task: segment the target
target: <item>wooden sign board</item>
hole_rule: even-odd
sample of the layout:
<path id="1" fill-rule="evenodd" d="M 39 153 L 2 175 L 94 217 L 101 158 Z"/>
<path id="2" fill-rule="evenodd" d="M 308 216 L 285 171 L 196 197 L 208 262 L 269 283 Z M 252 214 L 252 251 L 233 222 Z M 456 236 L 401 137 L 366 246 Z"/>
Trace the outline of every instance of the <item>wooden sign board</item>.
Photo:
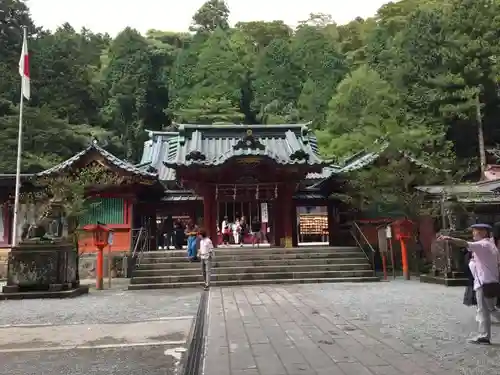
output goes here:
<path id="1" fill-rule="evenodd" d="M 378 244 L 380 253 L 387 253 L 388 250 L 387 245 L 387 235 L 386 228 L 384 227 L 382 227 L 378 229 Z"/>

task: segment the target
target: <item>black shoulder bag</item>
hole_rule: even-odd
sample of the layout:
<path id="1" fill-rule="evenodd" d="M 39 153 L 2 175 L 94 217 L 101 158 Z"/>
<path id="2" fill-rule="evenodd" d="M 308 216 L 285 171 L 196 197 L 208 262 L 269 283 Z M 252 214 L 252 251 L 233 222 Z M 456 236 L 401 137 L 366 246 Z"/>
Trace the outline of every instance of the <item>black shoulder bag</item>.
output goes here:
<path id="1" fill-rule="evenodd" d="M 500 284 L 499 282 L 485 283 L 484 284 L 479 281 L 479 278 L 477 278 L 483 290 L 483 293 L 486 298 L 495 298 L 500 297 Z M 489 270 L 487 271 L 491 271 L 488 266 L 484 266 Z M 477 268 L 475 274 L 476 278 L 477 276 Z"/>

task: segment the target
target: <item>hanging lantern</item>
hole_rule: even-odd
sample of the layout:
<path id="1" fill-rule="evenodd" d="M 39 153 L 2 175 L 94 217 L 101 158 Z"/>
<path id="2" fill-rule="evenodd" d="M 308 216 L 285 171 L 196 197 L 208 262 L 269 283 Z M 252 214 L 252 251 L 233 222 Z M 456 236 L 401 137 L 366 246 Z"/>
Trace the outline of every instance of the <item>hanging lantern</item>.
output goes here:
<path id="1" fill-rule="evenodd" d="M 218 197 L 218 185 L 216 185 L 215 194 L 215 198 L 217 201 Z"/>
<path id="2" fill-rule="evenodd" d="M 258 202 L 259 199 L 259 186 L 257 183 L 255 198 Z"/>
<path id="3" fill-rule="evenodd" d="M 236 200 L 236 194 L 237 192 L 236 185 L 234 185 L 233 196 L 233 200 Z"/>
<path id="4" fill-rule="evenodd" d="M 275 190 L 274 188 L 275 198 L 279 197 L 278 196 L 278 187 L 276 183 L 275 185 Z"/>

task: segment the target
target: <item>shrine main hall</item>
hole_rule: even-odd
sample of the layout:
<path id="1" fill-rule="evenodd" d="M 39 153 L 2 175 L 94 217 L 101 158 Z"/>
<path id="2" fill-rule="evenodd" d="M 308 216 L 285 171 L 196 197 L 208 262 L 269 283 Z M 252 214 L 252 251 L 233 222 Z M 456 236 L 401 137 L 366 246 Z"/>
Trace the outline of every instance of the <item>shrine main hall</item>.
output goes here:
<path id="1" fill-rule="evenodd" d="M 218 228 L 225 216 L 231 221 L 244 216 L 249 224 L 256 220 L 261 223 L 271 245 L 293 248 L 301 243 L 322 243 L 332 245 L 343 245 L 352 236 L 342 232 L 343 224 L 352 220 L 349 208 L 335 198 L 345 184 L 343 175 L 372 163 L 375 157 L 360 152 L 338 167 L 320 156 L 316 137 L 307 124 L 277 125 L 199 125 L 177 124 L 174 131 L 149 131 L 140 162 L 136 164 L 119 159 L 95 143 L 71 158 L 45 171 L 30 175 L 23 175 L 23 182 L 39 176 L 48 177 L 70 172 L 97 162 L 114 173 L 129 176 L 136 181 L 135 185 L 126 187 L 116 186 L 106 193 L 93 198 L 101 203 L 88 213 L 82 222 L 103 222 L 115 230 L 117 242 L 112 251 L 129 251 L 133 243 L 133 231 L 143 227 L 151 240 L 151 249 L 157 248 L 156 240 L 160 224 L 168 216 L 186 223 L 190 220 L 205 228 L 216 245 L 222 240 Z M 0 221 L 3 236 L 0 245 L 5 247 L 12 242 L 12 198 L 15 179 L 13 175 L 3 175 L 0 179 L 3 200 Z M 32 220 L 29 209 L 25 208 L 20 218 L 25 222 Z"/>

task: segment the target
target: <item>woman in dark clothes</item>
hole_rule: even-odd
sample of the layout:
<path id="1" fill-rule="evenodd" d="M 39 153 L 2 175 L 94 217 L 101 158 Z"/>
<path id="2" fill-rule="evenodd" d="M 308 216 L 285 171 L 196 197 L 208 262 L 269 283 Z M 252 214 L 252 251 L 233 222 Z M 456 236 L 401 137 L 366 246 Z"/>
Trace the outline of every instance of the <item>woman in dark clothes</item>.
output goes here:
<path id="1" fill-rule="evenodd" d="M 185 232 L 182 224 L 180 220 L 176 220 L 175 225 L 174 223 L 175 243 L 175 247 L 177 250 L 181 250 L 184 242 L 185 236 Z"/>
<path id="2" fill-rule="evenodd" d="M 494 242 L 497 247 L 497 248 L 500 252 L 500 222 L 496 222 L 498 223 L 494 223 L 493 228 L 493 236 Z M 500 298 L 497 298 L 497 302 L 496 306 L 497 308 L 500 307 Z"/>
<path id="3" fill-rule="evenodd" d="M 468 280 L 464 295 L 463 304 L 467 306 L 477 306 L 476 294 L 473 287 L 474 283 L 474 276 L 471 271 L 469 267 L 469 263 L 472 257 L 472 253 L 467 250 L 463 250 L 464 258 L 464 269 L 463 271 Z"/>

